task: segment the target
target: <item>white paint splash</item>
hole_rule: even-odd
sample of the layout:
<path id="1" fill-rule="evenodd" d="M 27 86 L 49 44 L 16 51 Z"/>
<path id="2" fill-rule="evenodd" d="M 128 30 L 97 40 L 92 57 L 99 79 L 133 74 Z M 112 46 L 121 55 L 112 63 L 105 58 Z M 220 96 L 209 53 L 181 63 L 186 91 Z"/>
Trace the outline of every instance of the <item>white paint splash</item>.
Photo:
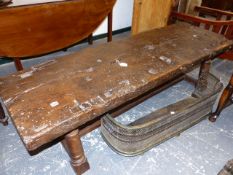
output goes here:
<path id="1" fill-rule="evenodd" d="M 87 77 L 84 79 L 88 82 L 92 80 L 92 79 L 93 78 Z"/>
<path id="2" fill-rule="evenodd" d="M 120 62 L 119 60 L 116 60 L 116 63 L 121 67 L 128 67 L 128 64 L 124 62 Z"/>
<path id="3" fill-rule="evenodd" d="M 192 36 L 195 38 L 199 37 L 195 34 Z"/>
<path id="4" fill-rule="evenodd" d="M 105 105 L 106 103 L 106 102 L 101 96 L 97 96 L 97 97 L 90 99 L 91 105 Z"/>
<path id="5" fill-rule="evenodd" d="M 10 98 L 4 101 L 4 102 L 6 105 L 11 102 L 12 98 Z"/>
<path id="6" fill-rule="evenodd" d="M 79 103 L 76 99 L 74 100 L 73 101 L 75 105 L 79 105 Z"/>
<path id="7" fill-rule="evenodd" d="M 45 129 L 48 125 L 46 124 L 41 126 L 40 126 L 33 129 L 35 132 L 39 132 Z"/>
<path id="8" fill-rule="evenodd" d="M 28 93 L 29 92 L 42 86 L 44 84 L 40 84 L 40 85 L 30 88 L 24 91 L 24 93 Z"/>
<path id="9" fill-rule="evenodd" d="M 59 102 L 55 101 L 53 102 L 51 102 L 50 105 L 51 107 L 55 107 L 59 105 Z"/>
<path id="10" fill-rule="evenodd" d="M 87 72 L 93 72 L 94 70 L 94 68 L 92 67 L 89 68 L 84 71 Z"/>
<path id="11" fill-rule="evenodd" d="M 19 126 L 16 128 L 20 131 L 23 131 L 25 128 L 23 126 Z"/>
<path id="12" fill-rule="evenodd" d="M 171 111 L 170 114 L 173 115 L 176 113 L 173 111 Z"/>
<path id="13" fill-rule="evenodd" d="M 172 62 L 173 61 L 169 58 L 165 56 L 160 56 L 159 59 L 167 63 L 167 64 L 171 64 Z"/>
<path id="14" fill-rule="evenodd" d="M 56 60 L 50 60 L 43 62 L 32 67 L 32 68 L 41 70 L 42 69 L 47 66 L 48 66 L 57 62 Z"/>
<path id="15" fill-rule="evenodd" d="M 155 46 L 151 44 L 152 45 L 147 45 L 143 48 L 149 50 L 154 50 L 155 48 Z"/>
<path id="16" fill-rule="evenodd" d="M 104 93 L 104 95 L 107 99 L 108 98 L 112 96 L 113 90 L 111 89 L 107 91 Z"/>
<path id="17" fill-rule="evenodd" d="M 100 63 L 103 61 L 101 59 L 97 59 L 97 62 Z"/>
<path id="18" fill-rule="evenodd" d="M 19 75 L 21 78 L 22 79 L 28 78 L 29 77 L 33 75 L 34 70 L 30 70 L 32 71 L 29 71 Z"/>
<path id="19" fill-rule="evenodd" d="M 151 68 L 147 71 L 151 74 L 155 74 L 154 75 L 158 73 L 158 71 L 153 68 Z"/>
<path id="20" fill-rule="evenodd" d="M 124 80 L 119 82 L 120 85 L 125 84 L 126 85 L 130 85 L 130 84 L 129 80 Z"/>

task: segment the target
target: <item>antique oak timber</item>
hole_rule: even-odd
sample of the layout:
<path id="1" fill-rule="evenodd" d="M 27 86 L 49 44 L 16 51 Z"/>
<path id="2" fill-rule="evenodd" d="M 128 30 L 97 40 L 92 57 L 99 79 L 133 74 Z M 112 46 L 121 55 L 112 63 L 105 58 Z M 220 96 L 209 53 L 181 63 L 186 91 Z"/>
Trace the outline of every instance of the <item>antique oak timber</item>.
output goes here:
<path id="1" fill-rule="evenodd" d="M 3 57 L 13 58 L 17 70 L 19 71 L 23 69 L 20 59 L 24 58 L 30 58 L 67 48 L 88 37 L 88 42 L 92 45 L 92 33 L 102 22 L 108 15 L 108 41 L 112 41 L 112 10 L 116 0 L 71 0 L 69 1 L 51 2 L 35 4 L 18 5 L 14 3 L 10 7 L 0 8 L 0 56 Z"/>
<path id="2" fill-rule="evenodd" d="M 215 77 L 207 72 L 210 65 L 209 60 L 224 52 L 232 47 L 233 43 L 222 36 L 185 23 L 178 23 L 161 29 L 157 29 L 120 40 L 87 48 L 73 54 L 38 65 L 34 66 L 30 69 L 13 74 L 6 77 L 0 78 L 0 97 L 3 99 L 2 108 L 7 109 L 12 120 L 24 144 L 28 151 L 33 151 L 57 139 L 62 140 L 63 144 L 70 156 L 72 166 L 77 173 L 82 173 L 88 169 L 89 165 L 85 156 L 80 139 L 81 136 L 89 132 L 99 126 L 100 119 L 108 114 L 114 117 L 149 97 L 161 87 L 168 86 L 175 81 L 180 81 L 185 74 L 201 64 L 201 71 L 196 86 L 195 96 L 188 101 L 187 108 L 193 100 L 197 104 L 194 114 L 202 104 L 206 104 L 204 100 L 208 97 L 211 105 L 221 85 Z M 201 120 L 211 107 L 208 105 L 206 111 L 197 113 L 195 120 L 192 124 L 196 123 L 200 118 Z M 165 110 L 165 116 L 160 116 L 161 120 L 165 121 L 165 126 L 171 116 L 167 115 Z M 185 116 L 181 117 L 174 115 L 182 123 Z M 169 106 L 166 111 L 171 114 L 172 110 L 176 111 Z M 8 115 L 0 113 L 2 121 Z M 178 108 L 186 110 L 185 105 Z M 192 122 L 192 118 L 187 119 Z M 187 123 L 186 119 L 183 123 Z"/>

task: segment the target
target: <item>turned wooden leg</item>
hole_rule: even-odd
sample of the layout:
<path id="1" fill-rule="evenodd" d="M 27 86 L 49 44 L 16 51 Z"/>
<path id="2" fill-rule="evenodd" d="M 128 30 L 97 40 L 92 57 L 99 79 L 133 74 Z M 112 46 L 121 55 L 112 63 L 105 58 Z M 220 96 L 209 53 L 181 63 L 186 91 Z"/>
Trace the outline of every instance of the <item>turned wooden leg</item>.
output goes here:
<path id="1" fill-rule="evenodd" d="M 71 159 L 71 164 L 73 168 L 76 173 L 76 174 L 80 175 L 89 169 L 89 164 L 85 156 L 81 141 L 80 139 L 79 130 L 76 130 L 66 135 L 65 138 L 62 143 L 63 143 L 63 145 L 67 151 Z"/>
<path id="2" fill-rule="evenodd" d="M 5 113 L 4 109 L 1 103 L 2 103 L 2 101 L 0 98 L 0 122 L 1 124 L 2 122 L 3 126 L 7 126 L 8 124 L 8 118 Z"/>
<path id="3" fill-rule="evenodd" d="M 229 160 L 223 168 L 217 175 L 232 175 L 233 173 L 233 159 L 231 160 Z"/>
<path id="4" fill-rule="evenodd" d="M 92 45 L 93 43 L 93 34 L 90 34 L 88 37 L 88 41 L 89 45 Z"/>
<path id="5" fill-rule="evenodd" d="M 198 91 L 202 91 L 206 89 L 208 85 L 208 78 L 211 62 L 211 61 L 210 60 L 202 62 L 201 66 L 200 67 L 199 76 L 196 86 L 196 88 Z"/>
<path id="6" fill-rule="evenodd" d="M 112 10 L 108 15 L 108 40 L 106 41 L 111 42 L 112 40 Z"/>
<path id="7" fill-rule="evenodd" d="M 224 108 L 228 102 L 232 102 L 233 85 L 233 75 L 232 75 L 229 83 L 225 89 L 224 90 L 220 98 L 216 111 L 210 115 L 212 116 L 209 117 L 209 119 L 211 122 L 215 122 L 218 117 L 219 116 L 221 112 Z"/>
<path id="8" fill-rule="evenodd" d="M 24 70 L 23 69 L 23 68 L 20 58 L 13 58 L 15 66 L 17 70 L 18 71 Z"/>

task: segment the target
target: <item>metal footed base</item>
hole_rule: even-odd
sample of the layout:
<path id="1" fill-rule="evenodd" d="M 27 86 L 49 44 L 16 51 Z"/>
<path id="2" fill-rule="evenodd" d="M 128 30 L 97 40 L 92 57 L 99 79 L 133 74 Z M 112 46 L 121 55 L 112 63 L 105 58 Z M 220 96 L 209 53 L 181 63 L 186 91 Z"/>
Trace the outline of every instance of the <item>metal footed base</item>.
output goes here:
<path id="1" fill-rule="evenodd" d="M 118 153 L 127 156 L 133 156 L 141 154 L 164 141 L 178 134 L 192 126 L 209 116 L 218 94 L 222 90 L 222 85 L 219 80 L 215 77 L 209 73 L 207 80 L 208 80 L 208 85 L 205 89 L 200 88 L 196 88 L 192 96 L 163 108 L 156 111 L 127 125 L 123 125 L 115 120 L 109 115 L 102 118 L 101 123 L 101 129 L 102 135 L 104 139 L 111 148 Z"/>

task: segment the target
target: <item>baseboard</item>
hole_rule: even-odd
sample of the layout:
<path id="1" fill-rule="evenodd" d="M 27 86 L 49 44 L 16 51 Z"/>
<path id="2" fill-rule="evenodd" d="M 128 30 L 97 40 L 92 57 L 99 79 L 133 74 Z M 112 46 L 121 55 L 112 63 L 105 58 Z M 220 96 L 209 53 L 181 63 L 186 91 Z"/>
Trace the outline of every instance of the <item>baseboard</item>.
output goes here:
<path id="1" fill-rule="evenodd" d="M 131 27 L 127 27 L 125 28 L 113 31 L 113 33 L 111 34 L 115 35 L 126 32 L 131 30 Z M 99 39 L 106 38 L 107 37 L 107 33 L 103 34 L 101 34 L 99 35 L 93 36 L 93 40 L 98 40 Z"/>

